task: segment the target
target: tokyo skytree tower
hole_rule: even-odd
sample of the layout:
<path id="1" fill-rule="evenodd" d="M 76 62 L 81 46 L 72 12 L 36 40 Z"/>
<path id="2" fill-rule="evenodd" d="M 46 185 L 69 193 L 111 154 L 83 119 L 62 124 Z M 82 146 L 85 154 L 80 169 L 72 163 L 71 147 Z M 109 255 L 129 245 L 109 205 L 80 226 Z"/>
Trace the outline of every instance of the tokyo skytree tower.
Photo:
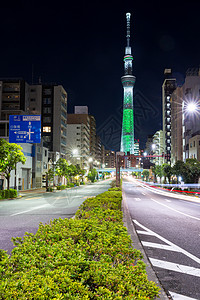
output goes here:
<path id="1" fill-rule="evenodd" d="M 126 13 L 127 27 L 127 33 L 126 37 L 127 39 L 127 46 L 125 47 L 124 66 L 124 76 L 121 77 L 121 79 L 124 91 L 123 110 L 122 130 L 121 139 L 121 146 L 120 151 L 125 152 L 126 155 L 129 151 L 131 153 L 129 154 L 134 154 L 134 128 L 133 105 L 133 90 L 136 78 L 132 74 L 132 66 L 133 56 L 131 55 L 130 38 L 130 19 L 131 15 L 130 13 Z"/>

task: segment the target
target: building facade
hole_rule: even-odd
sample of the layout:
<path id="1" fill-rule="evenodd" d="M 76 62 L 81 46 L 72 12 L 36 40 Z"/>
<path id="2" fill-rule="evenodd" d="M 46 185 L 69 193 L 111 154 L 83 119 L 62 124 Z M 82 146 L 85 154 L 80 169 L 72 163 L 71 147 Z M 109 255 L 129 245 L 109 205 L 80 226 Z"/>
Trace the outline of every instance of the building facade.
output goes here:
<path id="1" fill-rule="evenodd" d="M 164 141 L 163 146 L 166 157 L 166 163 L 170 164 L 171 160 L 171 96 L 174 91 L 175 90 L 177 85 L 176 83 L 176 79 L 172 77 L 172 73 L 171 69 L 165 69 L 164 73 L 165 77 L 164 84 L 163 82 L 162 89 L 162 98 L 163 118 L 163 125 Z"/>
<path id="2" fill-rule="evenodd" d="M 41 128 L 42 126 L 41 134 L 43 138 L 46 147 L 52 152 L 60 152 L 61 157 L 65 158 L 66 153 L 67 139 L 67 94 L 65 90 L 61 85 L 49 84 L 42 84 L 38 85 L 30 85 L 30 106 L 29 110 L 30 114 L 41 114 Z"/>

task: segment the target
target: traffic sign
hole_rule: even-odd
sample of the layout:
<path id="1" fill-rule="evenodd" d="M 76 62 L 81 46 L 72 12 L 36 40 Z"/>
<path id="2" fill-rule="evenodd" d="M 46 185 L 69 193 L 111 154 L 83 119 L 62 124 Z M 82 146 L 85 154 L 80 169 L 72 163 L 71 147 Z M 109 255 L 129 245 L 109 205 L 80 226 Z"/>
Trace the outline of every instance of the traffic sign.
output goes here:
<path id="1" fill-rule="evenodd" d="M 12 143 L 40 143 L 41 141 L 41 116 L 39 115 L 10 115 L 9 118 L 9 142 Z"/>

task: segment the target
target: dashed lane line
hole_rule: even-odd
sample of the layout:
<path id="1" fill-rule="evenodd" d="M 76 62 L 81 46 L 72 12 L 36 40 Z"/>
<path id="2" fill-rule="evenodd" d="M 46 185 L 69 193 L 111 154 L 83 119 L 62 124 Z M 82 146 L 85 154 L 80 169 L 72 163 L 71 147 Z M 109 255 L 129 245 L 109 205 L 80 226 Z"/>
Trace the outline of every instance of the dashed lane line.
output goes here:
<path id="1" fill-rule="evenodd" d="M 173 208 L 165 204 L 161 203 L 160 202 L 156 200 L 151 198 L 151 200 L 159 204 L 160 205 L 167 207 L 167 208 L 176 212 L 183 215 L 196 220 L 200 221 L 200 218 L 193 216 L 187 214 Z"/>
<path id="2" fill-rule="evenodd" d="M 45 205 L 38 206 L 28 210 L 16 213 L 15 213 L 9 216 L 14 216 L 22 214 L 33 211 L 34 210 L 35 210 L 49 206 L 51 205 L 48 204 L 43 204 Z"/>
<path id="3" fill-rule="evenodd" d="M 156 259 L 152 258 L 149 258 L 150 261 L 154 267 L 156 267 L 168 270 L 177 272 L 182 273 L 189 275 L 194 275 L 192 276 L 200 277 L 200 269 L 184 265 L 174 263 L 166 261 Z"/>
<path id="4" fill-rule="evenodd" d="M 200 264 L 200 259 L 187 251 L 176 245 L 163 237 L 149 229 L 143 225 L 138 222 L 137 220 L 133 220 L 134 223 L 143 229 L 147 232 L 150 233 L 167 244 L 173 247 L 173 249 L 177 249 L 176 250 L 190 258 L 196 262 Z"/>
<path id="5" fill-rule="evenodd" d="M 173 300 L 199 300 L 194 298 L 189 297 L 179 294 L 169 291 L 170 294 Z"/>
<path id="6" fill-rule="evenodd" d="M 135 201 L 141 201 L 141 199 L 139 198 L 134 198 Z"/>

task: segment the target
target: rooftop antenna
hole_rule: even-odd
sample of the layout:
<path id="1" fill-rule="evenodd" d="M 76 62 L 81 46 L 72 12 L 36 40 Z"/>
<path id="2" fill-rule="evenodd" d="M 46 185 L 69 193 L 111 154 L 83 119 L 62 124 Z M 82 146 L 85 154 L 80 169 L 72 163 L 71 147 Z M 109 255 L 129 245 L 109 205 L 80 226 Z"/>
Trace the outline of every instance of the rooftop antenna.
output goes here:
<path id="1" fill-rule="evenodd" d="M 127 27 L 127 36 L 126 34 L 127 40 L 127 47 L 130 47 L 130 21 L 131 13 L 126 13 Z"/>

